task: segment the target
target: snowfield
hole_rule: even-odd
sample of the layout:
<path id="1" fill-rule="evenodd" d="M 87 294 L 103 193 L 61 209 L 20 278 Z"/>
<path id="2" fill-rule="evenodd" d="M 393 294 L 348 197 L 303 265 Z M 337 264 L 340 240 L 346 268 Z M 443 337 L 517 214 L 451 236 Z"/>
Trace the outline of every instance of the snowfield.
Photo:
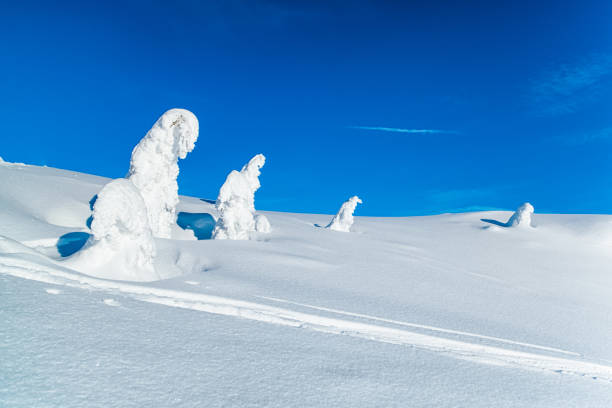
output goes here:
<path id="1" fill-rule="evenodd" d="M 250 240 L 211 240 L 218 209 L 208 200 L 182 196 L 177 207 L 178 220 L 169 238 L 155 238 L 154 269 L 160 279 L 149 282 L 118 280 L 115 267 L 88 272 L 78 259 L 89 248 L 94 198 L 110 179 L 58 169 L 0 162 L 0 407 L 328 407 L 333 406 L 442 407 L 612 407 L 612 215 L 531 215 L 531 228 L 508 228 L 506 222 L 513 212 L 485 212 L 397 218 L 355 217 L 350 233 L 327 230 L 331 215 L 262 212 L 273 227 L 270 233 L 253 232 Z"/>

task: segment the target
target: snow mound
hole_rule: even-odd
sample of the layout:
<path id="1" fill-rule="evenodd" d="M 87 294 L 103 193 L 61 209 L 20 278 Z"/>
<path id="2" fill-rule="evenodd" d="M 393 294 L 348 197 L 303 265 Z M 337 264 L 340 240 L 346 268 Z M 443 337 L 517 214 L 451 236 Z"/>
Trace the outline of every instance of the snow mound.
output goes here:
<path id="1" fill-rule="evenodd" d="M 270 231 L 270 223 L 264 215 L 255 215 L 254 196 L 255 192 L 260 188 L 259 176 L 261 167 L 265 164 L 265 155 L 257 154 L 245 165 L 240 172 L 233 170 L 227 177 L 225 182 L 221 188 L 216 203 L 219 215 L 213 234 L 213 239 L 249 240 L 252 232 L 261 232 L 266 233 Z"/>
<path id="2" fill-rule="evenodd" d="M 177 179 L 179 172 L 178 159 L 184 159 L 188 153 L 194 149 L 199 131 L 198 120 L 194 114 L 184 109 L 171 109 L 163 114 L 149 131 L 133 150 L 131 158 L 130 168 L 127 178 L 139 189 L 147 208 L 149 224 L 154 236 L 164 238 L 171 238 L 172 225 L 176 223 L 176 207 L 179 201 Z"/>
<path id="3" fill-rule="evenodd" d="M 153 262 L 156 252 L 155 244 L 147 216 L 147 209 L 144 201 L 138 190 L 129 179 L 116 179 L 105 185 L 99 193 L 93 209 L 93 219 L 91 225 L 92 235 L 83 249 L 65 261 L 73 268 L 93 276 L 116 279 L 135 281 L 151 281 L 159 279 L 154 267 Z"/>
<path id="4" fill-rule="evenodd" d="M 507 223 L 507 227 L 532 227 L 532 222 L 531 217 L 534 212 L 534 207 L 530 203 L 526 202 L 520 206 L 510 218 Z"/>
<path id="5" fill-rule="evenodd" d="M 349 232 L 354 221 L 353 214 L 356 207 L 358 203 L 361 204 L 362 200 L 357 196 L 353 196 L 343 203 L 339 211 L 333 218 L 330 223 L 326 228 L 336 231 Z"/>

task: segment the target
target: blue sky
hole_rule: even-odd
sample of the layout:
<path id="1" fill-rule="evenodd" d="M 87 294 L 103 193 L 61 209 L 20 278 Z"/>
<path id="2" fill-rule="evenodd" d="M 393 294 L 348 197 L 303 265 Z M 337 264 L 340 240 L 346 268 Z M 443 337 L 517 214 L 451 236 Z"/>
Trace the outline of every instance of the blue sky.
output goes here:
<path id="1" fill-rule="evenodd" d="M 47 165 L 113 177 L 126 175 L 131 149 L 165 110 L 178 106 L 193 111 L 200 119 L 200 136 L 196 149 L 181 164 L 180 193 L 214 199 L 229 170 L 238 169 L 257 152 L 268 156 L 255 202 L 259 209 L 304 212 L 335 212 L 343 200 L 356 193 L 365 201 L 356 214 L 394 216 L 496 208 L 512 209 L 530 200 L 538 212 L 612 213 L 612 3 L 604 1 L 547 2 L 543 1 L 480 2 L 361 2 L 307 1 L 144 2 L 128 1 L 93 4 L 62 2 L 11 2 L 2 6 L 0 69 L 0 118 L 3 123 L 0 154 L 5 160 Z"/>

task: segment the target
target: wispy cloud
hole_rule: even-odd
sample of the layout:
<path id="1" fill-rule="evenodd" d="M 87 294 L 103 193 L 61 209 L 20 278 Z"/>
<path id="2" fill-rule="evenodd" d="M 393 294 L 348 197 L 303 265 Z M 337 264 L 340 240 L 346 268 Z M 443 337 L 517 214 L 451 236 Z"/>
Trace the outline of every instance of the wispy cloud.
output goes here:
<path id="1" fill-rule="evenodd" d="M 611 87 L 604 87 L 604 83 L 612 81 L 612 54 L 594 54 L 571 64 L 564 64 L 543 73 L 540 77 L 533 80 L 531 87 L 531 99 L 538 112 L 547 115 L 558 115 L 576 112 L 585 105 L 599 99 L 604 92 L 610 91 Z"/>
<path id="2" fill-rule="evenodd" d="M 417 134 L 458 134 L 457 131 L 448 130 L 430 129 L 410 129 L 400 128 L 365 126 L 350 126 L 350 128 L 357 129 L 377 131 L 392 132 L 402 133 Z"/>
<path id="3" fill-rule="evenodd" d="M 564 138 L 565 142 L 569 145 L 574 146 L 581 145 L 593 142 L 598 142 L 603 141 L 612 140 L 612 127 L 607 127 L 596 131 L 588 132 L 583 133 Z"/>

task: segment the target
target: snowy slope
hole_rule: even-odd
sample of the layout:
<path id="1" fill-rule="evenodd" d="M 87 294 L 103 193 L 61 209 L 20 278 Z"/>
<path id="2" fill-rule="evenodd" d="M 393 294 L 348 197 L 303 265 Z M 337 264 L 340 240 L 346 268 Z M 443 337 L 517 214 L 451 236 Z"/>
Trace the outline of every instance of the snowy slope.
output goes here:
<path id="1" fill-rule="evenodd" d="M 556 406 L 605 407 L 612 399 L 612 216 L 534 214 L 535 229 L 508 229 L 496 223 L 508 220 L 509 212 L 488 212 L 400 218 L 356 217 L 352 234 L 325 229 L 332 216 L 265 212 L 273 231 L 250 241 L 188 240 L 191 235 L 177 226 L 172 239 L 157 239 L 156 271 L 166 279 L 147 283 L 122 281 L 89 276 L 71 269 L 67 260 L 87 240 L 90 202 L 108 179 L 50 168 L 1 163 L 0 172 L 0 311 L 4 323 L 0 328 L 0 406 L 280 406 Z M 198 198 L 180 197 L 179 224 L 191 226 L 200 238 L 210 237 L 215 206 Z"/>

